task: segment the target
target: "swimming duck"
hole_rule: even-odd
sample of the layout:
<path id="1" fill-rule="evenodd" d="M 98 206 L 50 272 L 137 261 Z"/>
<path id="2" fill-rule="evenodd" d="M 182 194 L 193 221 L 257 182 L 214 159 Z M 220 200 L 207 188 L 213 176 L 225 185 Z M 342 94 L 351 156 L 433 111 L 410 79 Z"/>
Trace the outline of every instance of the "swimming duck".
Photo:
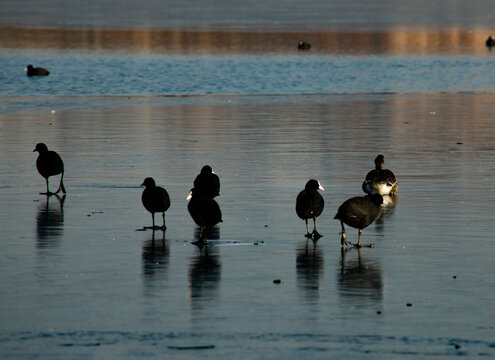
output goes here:
<path id="1" fill-rule="evenodd" d="M 301 219 L 305 220 L 307 232 L 306 237 L 315 239 L 316 240 L 322 236 L 322 235 L 317 232 L 316 227 L 316 218 L 322 213 L 324 206 L 324 200 L 322 196 L 318 191 L 319 190 L 324 191 L 324 189 L 318 181 L 314 179 L 310 179 L 306 184 L 304 189 L 298 195 L 296 199 L 296 213 Z M 314 228 L 312 233 L 309 232 L 308 221 L 312 217 L 314 224 Z"/>
<path id="2" fill-rule="evenodd" d="M 298 50 L 309 50 L 311 48 L 311 44 L 305 41 L 301 40 L 298 43 Z"/>
<path id="3" fill-rule="evenodd" d="M 490 35 L 485 42 L 485 45 L 490 48 L 494 46 L 495 44 L 495 39 Z"/>
<path id="4" fill-rule="evenodd" d="M 220 181 L 218 176 L 213 171 L 211 166 L 205 165 L 201 170 L 200 174 L 198 174 L 193 183 L 195 189 L 197 189 L 202 195 L 213 198 L 219 196 L 220 186 Z"/>
<path id="5" fill-rule="evenodd" d="M 212 198 L 201 193 L 200 189 L 193 188 L 187 198 L 189 202 L 187 207 L 190 214 L 195 223 L 200 227 L 200 232 L 199 241 L 195 244 L 201 247 L 207 244 L 206 240 L 207 232 L 214 226 L 220 222 L 222 222 L 222 214 L 218 203 Z"/>
<path id="6" fill-rule="evenodd" d="M 159 229 L 166 230 L 165 214 L 165 210 L 166 212 L 170 206 L 170 198 L 168 192 L 164 188 L 157 186 L 154 179 L 148 176 L 140 186 L 145 186 L 141 197 L 142 203 L 146 210 L 150 212 L 152 216 L 152 229 Z M 154 214 L 161 211 L 163 220 L 163 226 L 161 227 L 155 226 Z"/>
<path id="7" fill-rule="evenodd" d="M 36 68 L 31 65 L 29 65 L 25 68 L 26 74 L 28 77 L 37 76 L 47 76 L 51 73 L 49 71 L 41 67 L 36 67 Z"/>
<path id="8" fill-rule="evenodd" d="M 383 197 L 377 193 L 372 195 L 368 195 L 361 197 L 354 197 L 347 200 L 338 208 L 338 211 L 334 218 L 340 220 L 342 229 L 341 234 L 341 245 L 352 245 L 358 248 L 363 247 L 375 247 L 371 244 L 362 245 L 360 244 L 362 230 L 379 218 L 381 211 L 380 206 L 383 202 Z M 359 229 L 357 244 L 352 244 L 347 240 L 344 225 L 344 223 L 349 226 Z"/>
<path id="9" fill-rule="evenodd" d="M 384 163 L 384 155 L 379 155 L 374 159 L 375 165 L 375 169 L 370 171 L 367 175 L 362 185 L 362 188 L 365 193 L 371 194 L 390 195 L 394 195 L 398 188 L 398 184 L 394 175 L 393 172 L 387 169 L 383 169 Z"/>
<path id="10" fill-rule="evenodd" d="M 64 164 L 61 158 L 57 152 L 53 151 L 49 151 L 45 143 L 38 143 L 33 151 L 39 153 L 36 163 L 37 169 L 41 176 L 45 177 L 47 192 L 41 194 L 45 195 L 49 195 L 58 194 L 61 190 L 65 195 L 66 191 L 63 183 L 64 171 Z M 49 177 L 51 176 L 58 175 L 61 174 L 60 184 L 58 189 L 55 193 L 49 192 Z"/>

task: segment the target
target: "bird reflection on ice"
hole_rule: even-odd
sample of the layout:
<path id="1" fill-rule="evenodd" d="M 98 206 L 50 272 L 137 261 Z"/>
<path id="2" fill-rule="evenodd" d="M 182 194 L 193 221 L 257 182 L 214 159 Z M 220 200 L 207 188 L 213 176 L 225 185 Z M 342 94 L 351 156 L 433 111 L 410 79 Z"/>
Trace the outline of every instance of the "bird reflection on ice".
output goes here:
<path id="1" fill-rule="evenodd" d="M 200 309 L 204 307 L 213 299 L 217 297 L 218 293 L 218 288 L 221 278 L 221 267 L 220 258 L 215 247 L 212 248 L 206 247 L 205 250 L 192 257 L 188 273 L 190 296 L 193 309 Z"/>
<path id="2" fill-rule="evenodd" d="M 58 243 L 58 238 L 63 234 L 64 216 L 63 208 L 66 196 L 59 197 L 57 194 L 53 197 L 47 196 L 45 201 L 39 206 L 37 213 L 36 222 L 37 244 L 37 248 L 48 248 L 56 246 Z M 57 201 L 53 201 L 54 197 Z"/>
<path id="3" fill-rule="evenodd" d="M 165 238 L 165 231 L 157 231 L 153 230 L 151 239 L 144 242 L 142 249 L 142 268 L 145 285 L 146 290 L 150 290 L 156 286 L 162 287 L 164 285 L 158 280 L 162 280 L 168 271 L 170 250 L 169 245 Z"/>
<path id="4" fill-rule="evenodd" d="M 322 286 L 324 267 L 324 261 L 322 249 L 319 248 L 316 243 L 312 241 L 313 245 L 309 245 L 309 241 L 305 241 L 305 245 L 301 246 L 297 249 L 296 265 L 297 279 L 297 285 L 302 291 L 308 301 L 316 301 L 319 297 Z"/>
<path id="5" fill-rule="evenodd" d="M 374 303 L 383 300 L 383 283 L 380 265 L 375 261 L 367 260 L 363 260 L 361 254 L 361 249 L 354 249 L 342 249 L 341 256 L 342 256 L 340 270 L 338 274 L 338 286 L 339 294 L 346 304 L 351 303 L 357 306 L 367 305 L 365 304 Z"/>

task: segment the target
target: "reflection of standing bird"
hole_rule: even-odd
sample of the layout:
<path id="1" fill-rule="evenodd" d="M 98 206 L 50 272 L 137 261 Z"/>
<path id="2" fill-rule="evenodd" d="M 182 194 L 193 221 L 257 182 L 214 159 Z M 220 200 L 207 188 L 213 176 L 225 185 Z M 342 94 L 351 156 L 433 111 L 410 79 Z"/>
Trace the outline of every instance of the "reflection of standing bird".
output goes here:
<path id="1" fill-rule="evenodd" d="M 314 179 L 310 179 L 305 185 L 305 189 L 298 194 L 296 201 L 296 213 L 301 219 L 305 220 L 307 232 L 306 237 L 310 237 L 316 239 L 316 240 L 322 236 L 317 232 L 316 227 L 316 218 L 322 213 L 324 206 L 324 201 L 321 195 L 317 190 L 325 190 L 318 181 Z M 308 219 L 312 218 L 314 223 L 314 229 L 312 233 L 309 232 L 308 223 Z"/>
<path id="2" fill-rule="evenodd" d="M 154 179 L 148 176 L 140 186 L 146 186 L 142 194 L 142 202 L 144 206 L 152 215 L 152 229 L 166 229 L 165 218 L 165 212 L 170 206 L 170 199 L 168 194 L 166 190 L 162 187 L 156 186 Z M 163 220 L 163 224 L 162 228 L 155 226 L 154 213 L 161 212 Z"/>
<path id="3" fill-rule="evenodd" d="M 64 164 L 60 156 L 54 151 L 49 151 L 47 147 L 44 143 L 38 143 L 33 151 L 34 152 L 40 152 L 36 162 L 37 169 L 41 176 L 45 177 L 47 190 L 46 193 L 40 193 L 43 194 L 50 195 L 59 193 L 61 190 L 65 195 L 66 191 L 63 184 L 64 170 Z M 57 174 L 61 174 L 60 184 L 58 189 L 54 194 L 49 191 L 49 176 L 59 175 Z"/>
<path id="4" fill-rule="evenodd" d="M 337 213 L 334 218 L 340 220 L 342 228 L 341 237 L 341 245 L 347 244 L 345 245 L 353 244 L 347 241 L 344 225 L 344 223 L 352 227 L 359 228 L 358 243 L 353 246 L 358 247 L 373 247 L 373 244 L 361 245 L 360 242 L 362 230 L 368 226 L 380 216 L 381 212 L 380 206 L 383 202 L 383 199 L 381 195 L 376 194 L 374 195 L 369 195 L 362 197 L 356 197 L 346 200 L 339 208 Z"/>
<path id="5" fill-rule="evenodd" d="M 220 186 L 220 181 L 218 176 L 214 173 L 210 165 L 205 165 L 201 170 L 200 174 L 198 174 L 194 181 L 194 188 L 197 189 L 205 196 L 213 198 L 219 196 Z"/>
<path id="6" fill-rule="evenodd" d="M 371 194 L 390 195 L 394 195 L 398 189 L 398 185 L 395 176 L 392 171 L 387 169 L 383 169 L 384 163 L 384 155 L 379 155 L 374 159 L 375 165 L 375 169 L 370 171 L 367 175 L 362 185 L 362 188 L 365 193 Z"/>
<path id="7" fill-rule="evenodd" d="M 187 207 L 190 214 L 195 223 L 200 227 L 200 238 L 198 242 L 199 247 L 206 244 L 205 238 L 207 235 L 207 231 L 220 222 L 222 222 L 222 214 L 218 203 L 213 198 L 203 195 L 197 188 L 193 188 L 188 198 L 189 202 Z"/>
<path id="8" fill-rule="evenodd" d="M 41 67 L 36 67 L 36 68 L 31 65 L 29 65 L 25 68 L 26 74 L 28 77 L 37 76 L 46 76 L 50 74 L 49 71 Z"/>

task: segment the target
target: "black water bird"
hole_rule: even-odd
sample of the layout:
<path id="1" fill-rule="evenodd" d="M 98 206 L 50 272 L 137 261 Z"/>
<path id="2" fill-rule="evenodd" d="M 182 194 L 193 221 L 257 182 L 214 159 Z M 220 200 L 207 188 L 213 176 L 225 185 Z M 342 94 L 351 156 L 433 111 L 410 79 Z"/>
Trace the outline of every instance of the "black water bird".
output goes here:
<path id="1" fill-rule="evenodd" d="M 309 50 L 311 48 L 311 44 L 305 41 L 301 40 L 298 43 L 298 50 L 303 50 L 301 51 Z"/>
<path id="2" fill-rule="evenodd" d="M 51 73 L 49 71 L 44 68 L 40 67 L 34 67 L 31 65 L 29 65 L 25 68 L 26 74 L 28 77 L 37 76 L 47 76 Z"/>
<path id="3" fill-rule="evenodd" d="M 154 179 L 148 176 L 141 185 L 146 187 L 143 191 L 141 199 L 144 207 L 151 213 L 152 217 L 152 229 L 166 229 L 165 215 L 165 211 L 169 210 L 170 204 L 170 198 L 168 192 L 164 188 L 157 186 Z M 154 214 L 161 211 L 163 220 L 163 226 L 161 227 L 155 226 Z"/>
<path id="4" fill-rule="evenodd" d="M 383 169 L 384 163 L 384 155 L 379 155 L 374 159 L 375 165 L 375 169 L 371 170 L 367 175 L 362 185 L 362 188 L 365 193 L 371 194 L 390 195 L 394 195 L 398 188 L 398 184 L 395 176 L 392 171 L 387 169 Z"/>
<path id="5" fill-rule="evenodd" d="M 215 174 L 211 166 L 205 165 L 201 170 L 200 174 L 198 174 L 193 183 L 195 189 L 197 189 L 202 195 L 213 198 L 219 196 L 220 186 L 220 181 L 218 175 Z"/>
<path id="6" fill-rule="evenodd" d="M 490 48 L 494 46 L 495 46 L 495 40 L 491 35 L 486 39 L 485 44 L 488 48 Z"/>
<path id="7" fill-rule="evenodd" d="M 40 194 L 48 195 L 58 194 L 61 190 L 65 195 L 66 191 L 63 183 L 64 171 L 64 164 L 61 158 L 57 152 L 53 151 L 49 151 L 47 147 L 44 143 L 38 143 L 33 151 L 34 152 L 40 152 L 36 162 L 37 169 L 41 176 L 45 177 L 47 192 Z M 51 176 L 58 175 L 61 174 L 60 182 L 58 190 L 54 193 L 49 191 L 49 177 Z"/>
<path id="8" fill-rule="evenodd" d="M 196 244 L 201 247 L 207 244 L 206 239 L 209 230 L 217 224 L 222 221 L 222 214 L 218 203 L 212 198 L 203 194 L 200 190 L 193 188 L 188 198 L 189 202 L 187 207 L 190 214 L 195 223 L 200 227 L 199 241 Z"/>
<path id="9" fill-rule="evenodd" d="M 298 195 L 296 199 L 296 213 L 301 219 L 305 220 L 307 232 L 306 237 L 316 240 L 322 236 L 322 235 L 317 232 L 316 227 L 316 218 L 322 213 L 324 206 L 324 200 L 322 196 L 317 190 L 325 190 L 318 181 L 314 179 L 310 179 L 306 184 L 304 189 Z M 312 217 L 314 224 L 314 228 L 312 233 L 309 232 L 308 221 Z"/>
<path id="10" fill-rule="evenodd" d="M 358 248 L 363 247 L 374 247 L 373 244 L 362 245 L 360 244 L 362 230 L 379 218 L 381 211 L 380 207 L 383 202 L 383 197 L 377 193 L 373 195 L 368 195 L 361 197 L 354 197 L 347 200 L 338 208 L 338 211 L 334 218 L 340 220 L 342 228 L 341 235 L 341 245 L 352 245 Z M 347 240 L 344 225 L 344 223 L 349 226 L 359 229 L 357 244 L 352 244 Z"/>

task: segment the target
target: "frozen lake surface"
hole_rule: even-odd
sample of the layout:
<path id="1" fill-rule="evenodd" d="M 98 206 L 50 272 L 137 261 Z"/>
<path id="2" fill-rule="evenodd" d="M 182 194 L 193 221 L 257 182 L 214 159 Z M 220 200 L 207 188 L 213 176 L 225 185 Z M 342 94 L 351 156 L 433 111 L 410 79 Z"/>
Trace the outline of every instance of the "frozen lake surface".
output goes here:
<path id="1" fill-rule="evenodd" d="M 299 2 L 264 1 L 258 4 L 230 1 L 175 3 L 149 0 L 138 3 L 120 0 L 71 3 L 49 0 L 32 12 L 34 1 L 6 1 L 0 5 L 0 268 L 0 358 L 5 359 L 230 359 L 234 358 L 293 359 L 394 359 L 493 358 L 495 354 L 494 257 L 495 159 L 493 110 L 495 87 L 493 54 L 483 43 L 493 22 L 490 2 L 373 2 L 308 1 L 302 9 Z M 396 201 L 386 208 L 382 217 L 363 231 L 363 242 L 374 242 L 375 248 L 340 250 L 340 224 L 333 218 L 339 205 L 348 198 L 362 194 L 361 183 L 379 153 L 385 154 L 385 166 L 395 172 L 399 185 Z M 210 164 L 221 179 L 220 205 L 224 216 L 206 252 L 193 245 L 198 231 L 187 211 L 186 197 L 196 176 L 203 165 Z M 325 210 L 316 222 L 323 237 L 315 244 L 306 241 L 304 223 L 295 213 L 295 198 L 309 178 L 317 178 L 324 187 Z M 46 189 L 44 179 L 36 172 L 34 146 L 41 141 L 63 156 L 67 197 L 38 195 Z M 141 183 L 149 175 L 168 190 L 172 203 L 167 213 L 167 232 L 143 230 L 152 220 L 141 204 Z M 47 78 L 27 78 L 22 70 L 29 63 L 51 70 Z M 314 44 L 310 52 L 298 52 L 295 46 L 301 37 Z M 348 237 L 355 242 L 358 230 L 348 228 Z"/>
<path id="2" fill-rule="evenodd" d="M 365 95 L 108 98 L 81 97 L 68 99 L 69 107 L 45 106 L 45 97 L 28 98 L 38 107 L 1 116 L 1 178 L 2 278 L 0 346 L 3 358 L 93 358 L 123 357 L 130 358 L 160 358 L 171 355 L 187 358 L 194 355 L 176 348 L 200 346 L 215 347 L 198 351 L 206 358 L 227 358 L 249 354 L 265 358 L 353 358 L 365 356 L 371 358 L 477 356 L 494 356 L 493 262 L 494 155 L 491 94 L 418 94 L 400 95 Z M 363 241 L 375 243 L 376 249 L 351 250 L 341 255 L 338 223 L 332 219 L 338 206 L 347 198 L 361 193 L 360 186 L 377 153 L 385 153 L 387 166 L 396 172 L 400 186 L 397 203 L 375 224 L 364 230 Z M 197 231 L 187 212 L 185 198 L 201 165 L 210 163 L 223 181 L 219 201 L 225 219 L 207 255 L 191 244 Z M 295 216 L 295 197 L 309 178 L 317 178 L 325 188 L 325 209 L 317 224 L 323 236 L 316 245 L 306 243 L 304 222 Z M 66 165 L 66 199 L 37 195 L 44 190 L 44 181 L 36 172 L 34 146 L 40 139 L 62 155 Z M 141 205 L 139 185 L 146 176 L 153 176 L 171 195 L 172 205 L 167 214 L 167 233 L 147 231 L 138 231 L 152 221 Z M 351 229 L 348 234 L 354 242 L 358 231 Z"/>

